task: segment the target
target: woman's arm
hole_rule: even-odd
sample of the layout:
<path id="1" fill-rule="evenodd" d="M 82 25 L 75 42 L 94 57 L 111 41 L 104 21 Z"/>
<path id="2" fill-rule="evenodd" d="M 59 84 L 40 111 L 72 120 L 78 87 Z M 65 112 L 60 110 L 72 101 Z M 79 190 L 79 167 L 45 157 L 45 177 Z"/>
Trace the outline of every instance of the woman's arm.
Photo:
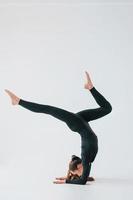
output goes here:
<path id="1" fill-rule="evenodd" d="M 57 184 L 61 184 L 66 183 L 66 181 L 67 177 L 57 177 L 59 178 L 54 178 L 56 179 L 53 183 Z M 88 181 L 94 181 L 96 180 L 92 177 L 89 177 L 88 175 L 87 180 Z"/>
<path id="2" fill-rule="evenodd" d="M 52 182 L 55 184 L 65 184 L 66 182 L 66 180 L 56 180 Z"/>
<path id="3" fill-rule="evenodd" d="M 66 180 L 68 178 L 66 177 L 57 177 L 54 179 L 59 180 Z"/>
<path id="4" fill-rule="evenodd" d="M 61 184 L 66 183 L 66 181 L 67 177 L 63 176 L 65 177 L 56 177 L 54 182 L 53 180 L 53 183 L 57 184 Z"/>

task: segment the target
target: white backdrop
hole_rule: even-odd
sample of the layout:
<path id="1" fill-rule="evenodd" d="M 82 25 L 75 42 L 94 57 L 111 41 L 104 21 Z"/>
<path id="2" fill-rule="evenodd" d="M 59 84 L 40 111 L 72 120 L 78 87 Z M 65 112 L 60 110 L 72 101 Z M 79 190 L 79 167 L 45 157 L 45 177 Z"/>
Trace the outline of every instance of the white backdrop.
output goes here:
<path id="1" fill-rule="evenodd" d="M 69 185 L 57 186 L 52 183 L 55 177 L 66 174 L 68 162 L 72 154 L 80 155 L 80 136 L 76 133 L 72 132 L 64 123 L 48 115 L 33 113 L 19 106 L 12 106 L 9 98 L 4 91 L 5 88 L 9 89 L 25 100 L 52 105 L 66 109 L 70 111 L 77 112 L 83 109 L 94 108 L 98 106 L 89 92 L 84 89 L 85 75 L 84 70 L 90 72 L 94 85 L 105 97 L 111 103 L 113 108 L 112 113 L 100 119 L 94 121 L 89 123 L 97 135 L 99 140 L 99 151 L 92 168 L 91 175 L 100 180 L 109 180 L 114 178 L 115 182 L 119 183 L 119 180 L 133 178 L 133 163 L 132 154 L 133 150 L 132 105 L 133 98 L 132 91 L 132 73 L 133 29 L 132 25 L 133 15 L 133 4 L 121 2 L 91 3 L 84 1 L 75 3 L 75 1 L 62 2 L 58 1 L 41 2 L 33 1 L 23 1 L 16 2 L 0 1 L 0 106 L 1 114 L 0 137 L 0 193 L 1 199 L 33 199 L 71 199 L 75 198 L 75 192 L 78 198 L 91 199 L 97 199 L 100 195 L 101 199 L 109 197 L 114 199 L 116 193 L 112 190 L 106 191 L 111 192 L 103 196 L 101 189 L 87 193 L 90 187 Z M 122 199 L 127 194 L 126 191 L 116 196 Z M 129 197 L 132 199 L 133 194 L 128 190 Z M 74 192 L 71 188 L 78 191 Z M 99 196 L 96 198 L 96 192 Z"/>

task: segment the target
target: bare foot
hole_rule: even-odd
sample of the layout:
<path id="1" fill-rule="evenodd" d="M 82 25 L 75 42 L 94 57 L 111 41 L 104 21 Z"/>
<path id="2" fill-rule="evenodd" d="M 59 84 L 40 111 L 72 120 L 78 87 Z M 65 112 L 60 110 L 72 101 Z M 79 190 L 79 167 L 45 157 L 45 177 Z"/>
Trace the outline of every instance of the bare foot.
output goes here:
<path id="1" fill-rule="evenodd" d="M 19 104 L 20 98 L 18 97 L 10 91 L 6 89 L 5 88 L 5 92 L 10 96 L 12 103 L 12 105 L 18 105 Z"/>
<path id="2" fill-rule="evenodd" d="M 87 82 L 84 86 L 85 89 L 89 89 L 90 90 L 94 87 L 88 72 L 86 71 L 85 71 L 87 79 Z"/>

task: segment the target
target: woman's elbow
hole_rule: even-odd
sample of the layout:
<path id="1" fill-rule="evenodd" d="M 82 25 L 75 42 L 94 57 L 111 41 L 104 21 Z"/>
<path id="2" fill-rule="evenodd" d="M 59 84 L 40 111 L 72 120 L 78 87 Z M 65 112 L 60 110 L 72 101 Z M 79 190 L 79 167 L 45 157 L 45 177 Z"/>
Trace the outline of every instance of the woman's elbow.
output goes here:
<path id="1" fill-rule="evenodd" d="M 88 180 L 81 180 L 80 184 L 83 185 L 85 185 L 87 181 Z"/>

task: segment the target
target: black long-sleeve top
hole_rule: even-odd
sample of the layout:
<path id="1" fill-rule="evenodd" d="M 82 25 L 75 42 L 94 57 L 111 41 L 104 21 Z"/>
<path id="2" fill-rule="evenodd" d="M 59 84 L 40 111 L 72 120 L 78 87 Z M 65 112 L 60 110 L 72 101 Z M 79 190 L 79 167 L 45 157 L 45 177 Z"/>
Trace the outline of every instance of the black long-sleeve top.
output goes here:
<path id="1" fill-rule="evenodd" d="M 91 164 L 94 160 L 98 151 L 98 139 L 97 137 L 91 128 L 88 122 L 102 117 L 108 114 L 112 111 L 112 107 L 110 103 L 97 91 L 95 87 L 93 87 L 90 91 L 96 101 L 100 107 L 98 108 L 85 110 L 77 113 L 75 113 L 83 119 L 86 126 L 87 127 L 81 130 L 80 129 L 81 141 L 81 156 L 83 167 L 83 172 L 80 178 L 71 180 L 66 180 L 66 183 L 75 184 L 79 184 L 83 185 L 86 184 L 87 180 L 88 175 L 89 176 L 91 168 Z"/>

